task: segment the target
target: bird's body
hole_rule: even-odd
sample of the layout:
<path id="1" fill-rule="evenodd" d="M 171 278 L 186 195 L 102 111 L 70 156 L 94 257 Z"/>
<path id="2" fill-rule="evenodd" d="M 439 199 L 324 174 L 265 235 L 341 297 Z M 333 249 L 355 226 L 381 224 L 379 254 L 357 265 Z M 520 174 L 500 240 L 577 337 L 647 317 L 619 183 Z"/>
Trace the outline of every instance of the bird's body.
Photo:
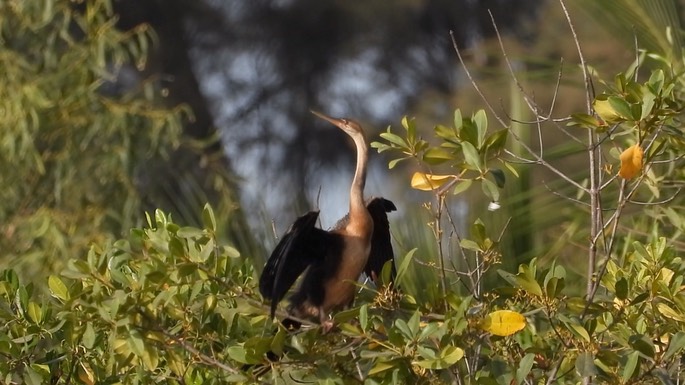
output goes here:
<path id="1" fill-rule="evenodd" d="M 354 140 L 357 152 L 357 165 L 350 190 L 349 214 L 330 231 L 325 231 L 315 227 L 319 212 L 310 212 L 297 219 L 278 244 L 270 257 L 260 278 L 260 291 L 264 297 L 271 300 L 271 313 L 273 317 L 277 305 L 298 277 L 306 270 L 300 286 L 290 298 L 289 313 L 301 318 L 315 318 L 323 323 L 332 311 L 350 306 L 354 298 L 356 281 L 364 270 L 375 279 L 380 274 L 380 270 L 385 262 L 393 259 L 386 213 L 396 209 L 393 203 L 382 198 L 375 198 L 366 203 L 363 196 L 368 155 L 368 146 L 363 129 L 358 123 L 345 119 L 335 119 L 313 112 L 318 116 L 341 128 Z"/>

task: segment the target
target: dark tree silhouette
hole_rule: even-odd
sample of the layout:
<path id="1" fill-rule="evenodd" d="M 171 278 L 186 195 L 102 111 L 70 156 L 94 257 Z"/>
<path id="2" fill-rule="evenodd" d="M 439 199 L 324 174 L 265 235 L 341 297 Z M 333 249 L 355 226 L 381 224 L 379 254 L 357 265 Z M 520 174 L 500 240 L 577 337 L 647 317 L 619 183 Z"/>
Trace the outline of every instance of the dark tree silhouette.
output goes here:
<path id="1" fill-rule="evenodd" d="M 341 151 L 340 136 L 333 130 L 317 130 L 315 135 L 311 134 L 317 124 L 308 111 L 313 107 L 330 113 L 372 120 L 368 128 L 407 112 L 429 92 L 451 95 L 459 85 L 455 76 L 457 68 L 448 32 L 453 30 L 460 46 L 470 46 L 493 33 L 488 9 L 492 11 L 500 29 L 528 39 L 539 2 L 531 0 L 432 0 L 390 3 L 385 1 L 345 2 L 310 0 L 273 1 L 261 0 L 227 2 L 188 0 L 120 0 L 115 3 L 124 28 L 146 21 L 154 28 L 159 38 L 156 53 L 151 59 L 150 73 L 158 73 L 162 84 L 170 90 L 170 101 L 187 103 L 195 112 L 195 120 L 186 127 L 188 136 L 198 139 L 212 137 L 219 128 L 227 156 L 221 162 L 231 176 L 231 161 L 245 173 L 260 169 L 260 181 L 269 180 L 269 187 L 290 193 L 281 194 L 282 203 L 291 204 L 294 197 L 304 203 L 313 171 L 337 164 L 349 151 Z M 215 169 L 198 167 L 196 158 L 181 157 L 183 163 L 201 180 L 213 180 L 202 173 L 213 173 Z M 177 174 L 154 171 L 154 184 L 165 183 L 160 178 L 175 178 Z M 199 156 L 213 156 L 220 148 L 220 142 L 215 142 Z M 174 169 L 182 168 L 184 164 L 175 164 Z M 239 166 L 247 160 L 251 166 Z"/>

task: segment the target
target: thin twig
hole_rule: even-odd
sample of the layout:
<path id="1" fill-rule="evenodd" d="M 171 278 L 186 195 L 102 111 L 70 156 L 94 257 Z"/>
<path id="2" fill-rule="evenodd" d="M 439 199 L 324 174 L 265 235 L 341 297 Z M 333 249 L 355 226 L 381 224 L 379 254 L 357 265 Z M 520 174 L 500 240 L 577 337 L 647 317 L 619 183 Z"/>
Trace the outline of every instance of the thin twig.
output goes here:
<path id="1" fill-rule="evenodd" d="M 471 73 L 468 69 L 459 49 L 454 35 L 454 31 L 450 30 L 450 34 L 452 42 L 454 49 L 463 68 L 467 76 L 475 90 L 479 95 L 488 108 L 495 118 L 504 128 L 508 128 L 508 126 L 502 118 L 498 115 L 493 107 L 489 101 L 485 96 L 475 81 Z"/>

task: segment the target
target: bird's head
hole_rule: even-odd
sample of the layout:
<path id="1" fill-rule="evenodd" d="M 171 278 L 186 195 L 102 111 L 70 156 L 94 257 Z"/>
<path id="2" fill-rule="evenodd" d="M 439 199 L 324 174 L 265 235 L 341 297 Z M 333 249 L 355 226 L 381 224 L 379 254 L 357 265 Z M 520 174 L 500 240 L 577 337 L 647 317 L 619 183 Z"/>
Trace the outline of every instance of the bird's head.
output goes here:
<path id="1" fill-rule="evenodd" d="M 361 134 L 363 136 L 365 135 L 364 131 L 361 125 L 357 122 L 353 120 L 344 118 L 334 118 L 313 110 L 311 112 L 318 117 L 340 128 L 349 135 L 353 137 Z"/>

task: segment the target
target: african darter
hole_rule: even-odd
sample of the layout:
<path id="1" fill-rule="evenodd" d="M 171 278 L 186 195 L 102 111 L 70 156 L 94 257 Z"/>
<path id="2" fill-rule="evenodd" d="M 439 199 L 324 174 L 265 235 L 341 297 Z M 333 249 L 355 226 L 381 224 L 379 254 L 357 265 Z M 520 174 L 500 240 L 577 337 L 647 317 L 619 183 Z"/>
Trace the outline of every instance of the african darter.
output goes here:
<path id="1" fill-rule="evenodd" d="M 352 120 L 332 118 L 320 113 L 311 111 L 317 116 L 340 128 L 353 139 L 356 148 L 357 160 L 356 169 L 350 190 L 349 213 L 336 224 L 330 232 L 315 227 L 319 212 L 313 211 L 299 217 L 281 239 L 269 258 L 260 279 L 260 291 L 263 297 L 271 300 L 271 317 L 273 317 L 277 306 L 300 275 L 307 270 L 299 287 L 290 298 L 288 313 L 296 317 L 317 319 L 327 331 L 333 326 L 329 318 L 330 312 L 351 306 L 354 300 L 355 284 L 362 272 L 377 281 L 385 262 L 394 260 L 386 212 L 397 210 L 392 202 L 383 198 L 374 198 L 365 203 L 363 195 L 367 171 L 368 147 L 364 131 L 358 123 Z M 392 265 L 393 276 L 395 271 Z"/>

